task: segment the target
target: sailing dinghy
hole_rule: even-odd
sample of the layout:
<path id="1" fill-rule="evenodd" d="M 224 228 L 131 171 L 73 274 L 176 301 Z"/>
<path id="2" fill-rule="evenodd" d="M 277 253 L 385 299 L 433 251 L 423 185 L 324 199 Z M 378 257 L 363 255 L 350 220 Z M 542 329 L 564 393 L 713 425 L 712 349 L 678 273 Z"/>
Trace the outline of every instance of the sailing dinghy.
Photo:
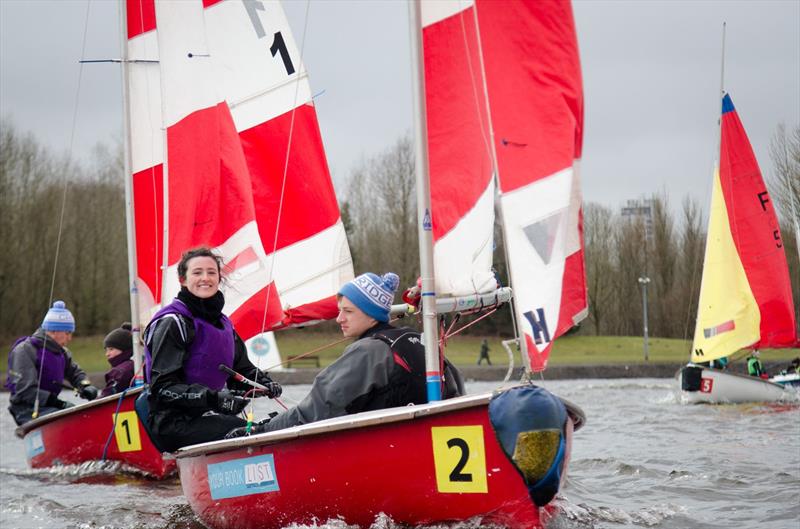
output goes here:
<path id="1" fill-rule="evenodd" d="M 266 330 L 331 319 L 337 314 L 335 294 L 341 284 L 353 278 L 350 255 L 329 173 L 305 72 L 279 5 L 257 2 L 155 2 L 151 0 L 127 0 L 123 10 L 123 85 L 126 131 L 126 195 L 131 303 L 137 377 L 141 383 L 140 331 L 156 311 L 179 291 L 176 266 L 184 250 L 204 244 L 216 248 L 226 264 L 225 310 L 248 345 L 255 364 L 262 369 L 273 366 L 271 358 L 278 351 Z M 94 461 L 118 461 L 127 469 L 162 478 L 175 471 L 175 460 L 164 456 L 153 446 L 133 408 L 141 386 L 30 421 L 15 431 L 26 442 L 29 464 L 34 468 Z M 234 26 L 237 39 L 225 32 Z M 262 45 L 267 35 L 272 47 Z M 287 208 L 279 218 L 281 204 Z"/>
<path id="2" fill-rule="evenodd" d="M 772 401 L 794 398 L 797 394 L 787 386 L 773 381 L 712 368 L 701 364 L 732 355 L 741 349 L 788 348 L 798 346 L 797 328 L 788 267 L 778 222 L 774 208 L 743 126 L 729 95 L 725 94 L 722 100 L 720 155 L 714 177 L 706 247 L 696 327 L 690 363 L 678 372 L 682 401 L 689 403 L 730 403 Z"/>
<path id="3" fill-rule="evenodd" d="M 537 527 L 566 474 L 573 433 L 585 420 L 581 409 L 531 384 L 441 401 L 437 309 L 480 308 L 499 299 L 491 265 L 494 193 L 500 193 L 525 362 L 530 370 L 544 370 L 552 341 L 585 315 L 586 303 L 580 224 L 580 192 L 576 168 L 581 146 L 582 86 L 570 3 L 480 2 L 425 2 L 412 4 L 425 66 L 418 69 L 418 191 L 424 337 L 428 358 L 429 404 L 360 413 L 267 433 L 185 447 L 175 454 L 184 494 L 199 519 L 210 528 L 276 528 L 335 519 L 367 528 L 384 515 L 401 524 L 416 525 L 470 520 L 515 528 Z M 155 31 L 163 36 L 196 21 L 209 35 L 207 53 L 216 61 L 222 61 L 221 45 L 243 57 L 295 65 L 269 86 L 291 82 L 307 84 L 294 73 L 303 69 L 297 50 L 289 45 L 288 56 L 274 56 L 276 34 L 287 44 L 289 31 L 277 2 L 197 2 L 166 6 L 155 2 Z M 226 34 L 225 42 L 212 43 L 211 34 Z M 425 135 L 424 106 L 428 106 L 430 127 Z M 430 151 L 430 181 L 424 177 L 427 172 L 426 150 Z M 308 267 L 320 256 L 316 254 L 300 266 Z M 291 205 L 282 202 L 284 216 Z M 267 89 L 255 93 L 273 96 Z"/>

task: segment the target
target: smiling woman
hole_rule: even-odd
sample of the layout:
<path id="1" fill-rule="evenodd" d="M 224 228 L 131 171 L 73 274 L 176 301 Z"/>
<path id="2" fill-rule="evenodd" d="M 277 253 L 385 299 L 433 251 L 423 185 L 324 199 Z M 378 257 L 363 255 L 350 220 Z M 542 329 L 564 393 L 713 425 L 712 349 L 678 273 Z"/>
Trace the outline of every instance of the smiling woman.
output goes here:
<path id="1" fill-rule="evenodd" d="M 249 388 L 218 368 L 225 366 L 267 387 L 259 396 L 278 397 L 282 388 L 253 365 L 248 358 L 244 343 L 223 311 L 225 300 L 219 288 L 223 266 L 222 258 L 209 248 L 201 247 L 184 252 L 177 267 L 181 288 L 176 298 L 156 313 L 145 331 L 146 378 L 150 385 L 148 403 L 150 408 L 147 423 L 158 445 L 165 450 L 172 451 L 186 445 L 220 439 L 231 430 L 246 425 L 247 421 L 237 416 L 249 402 L 244 395 Z"/>
<path id="2" fill-rule="evenodd" d="M 218 292 L 222 274 L 222 259 L 207 248 L 198 248 L 185 253 L 178 267 L 179 283 L 192 294 L 203 299 L 210 298 Z"/>

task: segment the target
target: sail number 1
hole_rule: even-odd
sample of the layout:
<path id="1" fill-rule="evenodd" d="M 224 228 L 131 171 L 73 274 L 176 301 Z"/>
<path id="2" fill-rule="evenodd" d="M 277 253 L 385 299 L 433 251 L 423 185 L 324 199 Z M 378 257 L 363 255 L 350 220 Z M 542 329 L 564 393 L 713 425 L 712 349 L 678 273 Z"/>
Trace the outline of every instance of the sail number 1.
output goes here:
<path id="1" fill-rule="evenodd" d="M 115 438 L 119 452 L 125 452 L 140 451 L 142 448 L 139 424 L 139 420 L 135 411 L 127 411 L 116 414 L 116 418 L 112 413 L 112 420 L 114 420 L 114 428 Z"/>
<path id="2" fill-rule="evenodd" d="M 488 493 L 483 428 L 480 424 L 473 426 L 435 427 L 431 429 L 433 453 L 435 467 L 437 490 L 442 493 Z"/>

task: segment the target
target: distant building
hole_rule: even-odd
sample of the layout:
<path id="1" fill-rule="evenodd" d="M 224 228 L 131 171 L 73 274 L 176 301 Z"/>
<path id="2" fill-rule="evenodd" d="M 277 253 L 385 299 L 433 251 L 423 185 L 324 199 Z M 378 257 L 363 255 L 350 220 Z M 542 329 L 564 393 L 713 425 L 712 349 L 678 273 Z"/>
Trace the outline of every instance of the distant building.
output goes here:
<path id="1" fill-rule="evenodd" d="M 621 208 L 620 213 L 622 217 L 626 218 L 631 222 L 642 222 L 645 228 L 645 235 L 648 242 L 653 243 L 653 216 L 652 205 L 653 201 L 649 199 L 628 199 L 626 205 Z"/>

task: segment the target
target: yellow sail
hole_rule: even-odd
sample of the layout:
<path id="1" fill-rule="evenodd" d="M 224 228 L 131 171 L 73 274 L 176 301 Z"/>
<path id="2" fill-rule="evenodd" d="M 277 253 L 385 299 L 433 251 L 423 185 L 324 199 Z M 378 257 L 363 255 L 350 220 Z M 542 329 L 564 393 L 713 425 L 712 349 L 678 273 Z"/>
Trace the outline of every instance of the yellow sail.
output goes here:
<path id="1" fill-rule="evenodd" d="M 726 356 L 759 340 L 760 312 L 732 237 L 726 205 L 722 192 L 718 166 L 714 176 L 710 215 L 697 318 L 691 357 L 692 362 L 705 362 Z"/>

